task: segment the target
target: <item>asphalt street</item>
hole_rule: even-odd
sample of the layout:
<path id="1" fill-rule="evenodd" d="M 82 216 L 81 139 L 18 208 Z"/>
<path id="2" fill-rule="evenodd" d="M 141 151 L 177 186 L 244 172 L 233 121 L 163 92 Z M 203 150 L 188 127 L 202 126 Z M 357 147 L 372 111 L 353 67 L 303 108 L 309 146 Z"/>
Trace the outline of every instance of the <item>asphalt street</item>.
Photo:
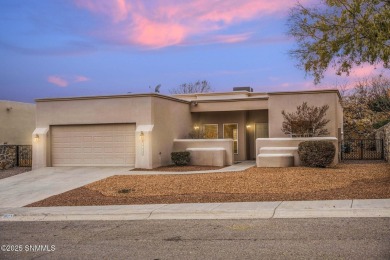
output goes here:
<path id="1" fill-rule="evenodd" d="M 184 259 L 328 259 L 340 258 L 345 259 L 390 259 L 390 218 L 322 218 L 320 219 L 267 219 L 245 220 L 158 220 L 136 221 L 67 221 L 35 222 L 0 222 L 0 242 L 1 246 L 0 259 Z"/>

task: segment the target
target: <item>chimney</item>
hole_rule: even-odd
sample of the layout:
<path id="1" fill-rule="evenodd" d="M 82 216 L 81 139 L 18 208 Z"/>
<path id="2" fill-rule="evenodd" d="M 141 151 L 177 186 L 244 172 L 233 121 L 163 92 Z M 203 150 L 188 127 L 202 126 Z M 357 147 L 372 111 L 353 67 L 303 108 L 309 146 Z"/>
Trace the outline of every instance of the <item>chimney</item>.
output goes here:
<path id="1" fill-rule="evenodd" d="M 233 87 L 233 91 L 242 91 L 253 92 L 253 88 L 252 88 L 248 86 L 243 86 L 245 87 Z"/>

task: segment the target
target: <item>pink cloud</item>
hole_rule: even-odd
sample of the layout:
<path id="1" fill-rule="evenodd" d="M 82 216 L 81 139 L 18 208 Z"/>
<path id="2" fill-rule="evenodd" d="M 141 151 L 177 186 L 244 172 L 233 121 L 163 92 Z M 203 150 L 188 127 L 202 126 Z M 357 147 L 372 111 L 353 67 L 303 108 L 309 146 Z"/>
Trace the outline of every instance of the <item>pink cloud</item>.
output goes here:
<path id="1" fill-rule="evenodd" d="M 245 41 L 250 38 L 251 34 L 249 33 L 242 33 L 244 34 L 226 35 L 219 35 L 215 36 L 215 40 L 216 42 L 229 43 L 235 43 Z"/>
<path id="2" fill-rule="evenodd" d="M 59 76 L 53 75 L 51 77 L 50 75 L 47 79 L 48 82 L 56 85 L 62 87 L 67 87 L 69 84 L 69 82 L 63 78 Z"/>
<path id="3" fill-rule="evenodd" d="M 118 22 L 122 21 L 126 19 L 131 9 L 131 4 L 124 0 L 115 0 L 105 1 L 97 0 L 99 1 L 93 0 L 74 0 L 76 6 L 86 9 L 94 13 L 101 14 L 112 18 L 113 22 Z"/>
<path id="4" fill-rule="evenodd" d="M 374 74 L 377 74 L 377 71 L 376 66 L 372 65 L 363 65 L 365 66 L 358 67 L 353 69 L 350 75 L 350 76 L 358 78 L 364 77 L 368 77 Z"/>
<path id="5" fill-rule="evenodd" d="M 90 80 L 88 77 L 80 75 L 74 76 L 66 76 L 50 75 L 52 76 L 48 76 L 47 80 L 48 82 L 58 86 L 61 87 L 66 87 L 70 85 L 72 83 L 76 83 L 88 81 Z"/>
<path id="6" fill-rule="evenodd" d="M 84 76 L 79 75 L 74 78 L 74 82 L 83 82 L 91 80 L 89 78 Z"/>
<path id="7" fill-rule="evenodd" d="M 210 1 L 201 1 L 205 3 L 204 9 L 214 6 L 214 8 L 209 9 L 210 11 L 201 16 L 201 20 L 211 21 L 218 22 L 223 22 L 227 24 L 230 24 L 234 22 L 239 22 L 245 20 L 250 20 L 260 15 L 264 15 L 284 11 L 290 6 L 284 1 L 239 1 L 241 2 L 233 1 L 224 1 L 216 5 Z"/>
<path id="8" fill-rule="evenodd" d="M 319 87 L 316 87 L 312 81 L 301 81 L 299 82 L 285 82 L 280 84 L 279 86 L 283 89 L 287 88 L 288 89 L 293 89 L 306 90 L 315 89 Z"/>
<path id="9" fill-rule="evenodd" d="M 381 75 L 388 77 L 390 77 L 390 71 L 383 69 L 383 64 L 373 65 L 368 64 L 364 64 L 357 67 L 353 67 L 350 72 L 349 76 L 344 74 L 340 76 L 336 75 L 336 71 L 334 68 L 330 68 L 326 71 L 325 76 L 320 85 L 326 84 L 327 85 L 332 85 L 336 87 L 341 87 L 347 90 L 354 88 L 356 82 L 374 77 Z"/>
<path id="10" fill-rule="evenodd" d="M 110 18 L 111 23 L 107 24 L 108 28 L 101 30 L 104 37 L 108 40 L 150 48 L 159 48 L 176 45 L 181 45 L 191 43 L 212 43 L 216 42 L 229 43 L 234 43 L 248 40 L 252 35 L 248 32 L 240 32 L 232 35 L 226 34 L 222 36 L 215 36 L 213 33 L 229 28 L 231 26 L 247 21 L 257 20 L 267 15 L 282 15 L 286 14 L 288 9 L 296 3 L 294 1 L 276 0 L 271 1 L 267 0 L 243 0 L 239 1 L 233 0 L 216 1 L 206 0 L 181 1 L 179 0 L 153 0 L 149 1 L 131 0 L 118 0 L 112 1 L 90 0 L 74 0 L 77 7 L 85 9 L 94 14 Z M 190 40 L 194 37 L 202 40 L 195 41 Z M 300 2 L 307 2 L 307 0 Z"/>
<path id="11" fill-rule="evenodd" d="M 128 39 L 129 42 L 134 42 L 135 44 L 149 47 L 154 48 L 159 48 L 177 44 L 181 43 L 189 33 L 188 29 L 178 24 L 166 22 L 164 23 L 155 22 L 141 16 L 136 16 L 134 26 L 130 30 L 130 35 Z"/>

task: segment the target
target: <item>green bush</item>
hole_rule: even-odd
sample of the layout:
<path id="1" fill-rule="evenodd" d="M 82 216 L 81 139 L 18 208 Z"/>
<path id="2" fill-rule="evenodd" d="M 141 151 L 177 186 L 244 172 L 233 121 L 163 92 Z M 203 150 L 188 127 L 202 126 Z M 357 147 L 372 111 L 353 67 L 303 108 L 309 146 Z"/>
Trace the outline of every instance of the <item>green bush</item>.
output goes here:
<path id="1" fill-rule="evenodd" d="M 182 151 L 184 152 L 172 152 L 171 155 L 171 159 L 175 165 L 180 166 L 184 166 L 189 164 L 190 160 L 190 152 Z"/>
<path id="2" fill-rule="evenodd" d="M 304 141 L 299 144 L 298 151 L 299 157 L 303 166 L 315 167 L 319 167 L 323 168 L 329 166 L 333 161 L 335 155 L 336 149 L 333 143 L 329 141 Z"/>

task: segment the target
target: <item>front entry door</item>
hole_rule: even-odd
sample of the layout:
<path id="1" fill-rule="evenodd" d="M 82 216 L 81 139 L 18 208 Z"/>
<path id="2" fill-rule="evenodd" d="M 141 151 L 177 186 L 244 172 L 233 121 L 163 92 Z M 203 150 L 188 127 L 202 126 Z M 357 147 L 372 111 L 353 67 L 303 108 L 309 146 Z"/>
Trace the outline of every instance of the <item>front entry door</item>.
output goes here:
<path id="1" fill-rule="evenodd" d="M 259 138 L 268 138 L 269 136 L 268 123 L 255 123 L 255 133 L 254 148 L 252 151 L 254 152 L 254 156 L 252 157 L 256 158 L 258 151 L 256 151 L 256 139 Z"/>
<path id="2" fill-rule="evenodd" d="M 233 146 L 234 154 L 238 154 L 238 124 L 234 123 L 230 124 L 223 124 L 223 138 L 226 139 L 233 139 Z"/>

